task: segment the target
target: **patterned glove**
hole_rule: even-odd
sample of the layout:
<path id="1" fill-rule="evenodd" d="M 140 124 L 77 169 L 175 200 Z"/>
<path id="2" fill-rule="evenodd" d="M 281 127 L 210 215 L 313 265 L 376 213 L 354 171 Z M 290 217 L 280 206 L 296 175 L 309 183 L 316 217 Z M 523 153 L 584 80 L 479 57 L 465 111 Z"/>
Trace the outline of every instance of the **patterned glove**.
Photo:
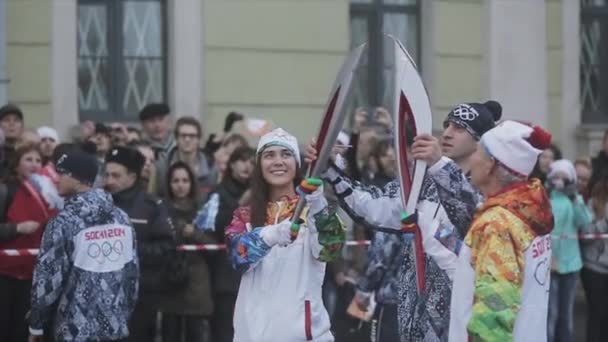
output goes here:
<path id="1" fill-rule="evenodd" d="M 306 196 L 307 202 L 309 198 L 313 198 L 322 195 L 323 191 L 323 182 L 320 178 L 311 177 L 303 180 L 298 187 L 298 192 L 302 195 Z"/>
<path id="2" fill-rule="evenodd" d="M 408 215 L 404 212 L 402 212 L 400 217 L 401 223 L 401 231 L 405 233 L 414 233 L 415 231 L 416 226 L 418 223 L 418 213 L 417 211 L 412 214 Z"/>

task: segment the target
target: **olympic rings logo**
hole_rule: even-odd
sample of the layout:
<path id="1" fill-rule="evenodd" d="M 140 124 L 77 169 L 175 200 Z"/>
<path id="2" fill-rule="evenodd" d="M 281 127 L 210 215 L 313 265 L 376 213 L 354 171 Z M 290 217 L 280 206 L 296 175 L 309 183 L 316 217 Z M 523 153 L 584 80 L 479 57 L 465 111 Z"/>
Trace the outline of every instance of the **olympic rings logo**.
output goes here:
<path id="1" fill-rule="evenodd" d="M 87 249 L 87 255 L 98 262 L 99 264 L 103 264 L 107 261 L 111 262 L 115 262 L 119 260 L 123 253 L 124 249 L 124 246 L 121 240 L 117 240 L 112 243 L 106 241 L 100 244 L 95 242 L 90 243 Z"/>
<path id="2" fill-rule="evenodd" d="M 465 121 L 472 121 L 478 117 L 479 113 L 472 107 L 466 104 L 459 104 L 453 111 L 453 115 Z"/>

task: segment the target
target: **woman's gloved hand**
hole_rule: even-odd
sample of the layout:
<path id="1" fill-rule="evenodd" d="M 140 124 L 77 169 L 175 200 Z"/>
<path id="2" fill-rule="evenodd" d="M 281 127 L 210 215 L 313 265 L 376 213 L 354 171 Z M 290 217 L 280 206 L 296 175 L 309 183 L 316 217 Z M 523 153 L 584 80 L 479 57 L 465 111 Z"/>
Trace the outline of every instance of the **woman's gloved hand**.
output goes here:
<path id="1" fill-rule="evenodd" d="M 267 245 L 271 247 L 278 245 L 282 247 L 289 245 L 291 242 L 291 219 L 286 219 L 281 222 L 277 224 L 273 225 L 265 226 L 260 233 L 262 238 Z"/>

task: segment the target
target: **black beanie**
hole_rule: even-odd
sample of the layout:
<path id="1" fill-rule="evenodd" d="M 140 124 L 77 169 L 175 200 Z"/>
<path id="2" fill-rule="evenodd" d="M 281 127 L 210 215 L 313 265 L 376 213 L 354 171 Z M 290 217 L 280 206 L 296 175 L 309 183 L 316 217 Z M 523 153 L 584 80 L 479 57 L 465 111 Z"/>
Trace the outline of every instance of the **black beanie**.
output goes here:
<path id="1" fill-rule="evenodd" d="M 95 124 L 95 130 L 94 134 L 103 134 L 107 136 L 111 137 L 111 129 L 107 126 L 102 123 L 98 123 L 100 122 L 96 123 Z"/>
<path id="2" fill-rule="evenodd" d="M 490 100 L 484 103 L 470 103 L 460 104 L 450 111 L 444 123 L 444 129 L 451 122 L 466 129 L 476 140 L 479 140 L 484 133 L 495 127 L 495 123 L 500 120 L 502 113 L 502 106 L 498 102 Z"/>
<path id="3" fill-rule="evenodd" d="M 1 107 L 0 108 L 0 120 L 9 115 L 16 115 L 22 122 L 24 119 L 23 113 L 21 110 L 18 106 L 9 103 Z"/>
<path id="4" fill-rule="evenodd" d="M 98 171 L 98 162 L 92 155 L 88 154 L 81 150 L 73 148 L 60 155 L 55 166 L 57 173 L 67 175 L 87 185 L 92 186 L 96 179 Z"/>
<path id="5" fill-rule="evenodd" d="M 105 162 L 108 163 L 113 162 L 122 165 L 127 168 L 127 170 L 134 173 L 139 176 L 140 175 L 145 163 L 145 158 L 138 150 L 128 147 L 118 146 L 111 149 L 106 155 Z"/>
<path id="6" fill-rule="evenodd" d="M 157 117 L 162 117 L 166 116 L 170 114 L 170 108 L 167 104 L 163 103 L 152 103 L 147 105 L 140 111 L 139 116 L 140 121 L 145 121 Z"/>

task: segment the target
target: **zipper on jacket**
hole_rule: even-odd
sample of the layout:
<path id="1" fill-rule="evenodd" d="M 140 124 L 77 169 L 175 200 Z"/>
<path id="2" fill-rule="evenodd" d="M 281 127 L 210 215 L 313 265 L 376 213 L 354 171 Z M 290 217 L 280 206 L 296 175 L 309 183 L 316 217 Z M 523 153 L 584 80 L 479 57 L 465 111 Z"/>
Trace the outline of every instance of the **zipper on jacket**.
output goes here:
<path id="1" fill-rule="evenodd" d="M 278 224 L 279 223 L 278 220 L 280 216 L 282 208 L 282 202 L 278 202 L 277 205 L 278 206 L 277 213 L 274 219 L 274 224 Z"/>
<path id="2" fill-rule="evenodd" d="M 305 328 L 306 340 L 308 341 L 312 341 L 313 339 L 312 334 L 312 330 L 311 323 L 312 325 L 311 318 L 311 304 L 310 300 L 305 300 Z"/>

